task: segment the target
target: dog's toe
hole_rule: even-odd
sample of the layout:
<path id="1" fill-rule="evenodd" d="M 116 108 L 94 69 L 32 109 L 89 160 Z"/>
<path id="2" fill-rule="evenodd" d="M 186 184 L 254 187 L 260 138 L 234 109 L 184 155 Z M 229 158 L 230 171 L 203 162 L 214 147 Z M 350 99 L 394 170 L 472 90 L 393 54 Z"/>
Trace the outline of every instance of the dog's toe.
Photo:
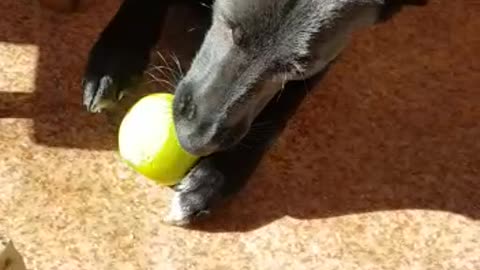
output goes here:
<path id="1" fill-rule="evenodd" d="M 174 187 L 175 193 L 171 201 L 169 213 L 165 216 L 163 221 L 168 224 L 178 226 L 185 226 L 191 224 L 193 220 L 201 216 L 209 215 L 210 211 L 210 208 L 218 199 L 222 197 L 221 193 L 224 181 L 223 176 L 208 160 L 203 160 L 196 166 L 189 173 L 179 184 Z"/>
<path id="2" fill-rule="evenodd" d="M 186 226 L 191 224 L 195 220 L 200 217 L 208 215 L 210 212 L 210 206 L 216 197 L 215 192 L 210 186 L 202 188 L 186 191 L 179 191 L 175 193 L 172 200 L 171 199 L 170 208 L 168 214 L 163 218 L 163 222 L 170 225 L 179 226 Z"/>
<path id="3" fill-rule="evenodd" d="M 119 93 L 120 91 L 117 86 L 113 77 L 108 75 L 105 75 L 100 77 L 94 76 L 86 76 L 82 82 L 83 92 L 83 104 L 89 112 L 98 113 L 102 111 L 103 109 L 111 107 L 121 96 Z"/>
<path id="4" fill-rule="evenodd" d="M 187 207 L 184 205 L 182 205 L 182 202 L 181 197 L 179 193 L 176 193 L 173 198 L 171 202 L 170 209 L 169 213 L 163 218 L 163 222 L 169 225 L 176 226 L 185 226 L 189 224 L 190 224 L 191 218 L 190 210 L 189 212 Z"/>
<path id="5" fill-rule="evenodd" d="M 111 46 L 109 41 L 101 38 L 94 46 L 91 51 L 82 83 L 83 93 L 83 104 L 89 112 L 96 113 L 113 106 L 121 99 L 125 91 L 138 83 L 148 62 L 148 51 L 135 48 L 130 48 L 127 46 Z"/>

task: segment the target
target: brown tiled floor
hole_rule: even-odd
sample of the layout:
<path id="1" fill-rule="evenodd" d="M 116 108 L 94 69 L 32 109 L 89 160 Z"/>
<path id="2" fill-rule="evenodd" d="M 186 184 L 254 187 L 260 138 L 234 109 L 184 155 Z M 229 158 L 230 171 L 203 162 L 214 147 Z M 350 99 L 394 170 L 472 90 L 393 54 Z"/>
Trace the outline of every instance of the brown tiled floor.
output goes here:
<path id="1" fill-rule="evenodd" d="M 114 11 L 118 1 L 103 1 L 82 14 L 62 15 L 40 10 L 25 0 L 1 0 L 0 5 L 0 205 L 0 230 L 6 231 L 23 254 L 30 269 L 322 269 L 448 269 L 469 270 L 480 269 L 480 64 L 478 31 L 480 24 L 473 1 L 449 1 L 433 0 L 425 9 L 407 9 L 392 22 L 358 34 L 351 45 L 305 104 L 244 191 L 197 230 L 193 231 L 164 226 L 159 222 L 171 194 L 136 176 L 119 162 L 115 149 L 115 127 L 105 115 L 95 116 L 84 113 L 80 105 L 81 94 L 79 84 L 86 55 L 93 40 Z M 196 31 L 188 32 L 196 23 L 176 19 L 185 23 L 162 40 L 161 48 L 177 48 L 194 36 Z"/>

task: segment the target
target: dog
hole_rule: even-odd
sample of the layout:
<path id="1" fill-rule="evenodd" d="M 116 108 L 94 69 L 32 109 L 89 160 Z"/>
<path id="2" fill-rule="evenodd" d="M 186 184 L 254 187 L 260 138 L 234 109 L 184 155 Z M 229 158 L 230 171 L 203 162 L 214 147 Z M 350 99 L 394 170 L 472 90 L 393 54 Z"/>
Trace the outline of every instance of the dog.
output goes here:
<path id="1" fill-rule="evenodd" d="M 211 6 L 211 23 L 202 43 L 188 71 L 176 86 L 173 110 L 175 126 L 181 145 L 192 154 L 204 156 L 179 184 L 172 187 L 175 191 L 169 213 L 165 218 L 166 223 L 181 226 L 189 225 L 196 217 L 209 212 L 213 205 L 239 191 L 254 170 L 268 148 L 284 127 L 306 95 L 303 91 L 284 91 L 279 99 L 275 98 L 288 82 L 303 81 L 326 70 L 348 43 L 351 34 L 360 29 L 387 21 L 406 5 L 425 5 L 427 1 L 415 0 L 217 0 L 206 3 Z M 96 113 L 119 100 L 123 91 L 143 73 L 149 61 L 149 55 L 161 32 L 163 20 L 170 6 L 181 1 L 199 5 L 199 1 L 148 0 L 124 0 L 119 10 L 98 38 L 90 53 L 83 82 L 83 103 L 88 111 Z M 267 121 L 273 125 L 249 148 L 242 147 L 242 141 L 247 140 L 256 121 L 261 122 Z"/>

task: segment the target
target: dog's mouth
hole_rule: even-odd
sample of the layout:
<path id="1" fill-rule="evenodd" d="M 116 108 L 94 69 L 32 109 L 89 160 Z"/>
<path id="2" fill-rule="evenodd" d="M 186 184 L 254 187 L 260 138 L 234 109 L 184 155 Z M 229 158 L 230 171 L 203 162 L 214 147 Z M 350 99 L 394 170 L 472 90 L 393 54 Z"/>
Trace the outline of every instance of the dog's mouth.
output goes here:
<path id="1" fill-rule="evenodd" d="M 191 129 L 191 127 L 181 122 L 176 122 L 175 126 L 180 145 L 188 152 L 193 155 L 200 156 L 207 156 L 214 153 L 227 150 L 237 145 L 241 141 L 248 131 L 249 127 L 239 126 L 218 129 L 214 127 L 207 128 L 203 127 Z"/>

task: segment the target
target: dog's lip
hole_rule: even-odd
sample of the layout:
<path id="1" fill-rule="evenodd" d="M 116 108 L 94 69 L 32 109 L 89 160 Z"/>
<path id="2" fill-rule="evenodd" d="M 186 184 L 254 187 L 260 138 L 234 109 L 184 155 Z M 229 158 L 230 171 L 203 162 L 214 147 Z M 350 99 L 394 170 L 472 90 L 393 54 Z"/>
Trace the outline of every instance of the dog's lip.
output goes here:
<path id="1" fill-rule="evenodd" d="M 186 137 L 178 136 L 178 132 L 177 130 L 178 141 L 180 145 L 185 151 L 194 156 L 202 157 L 207 156 L 208 156 L 214 153 L 216 149 L 206 144 L 199 146 L 192 142 L 196 141 L 196 137 L 191 135 L 187 135 Z"/>
<path id="2" fill-rule="evenodd" d="M 200 148 L 192 149 L 192 147 L 184 145 L 185 144 L 180 143 L 180 144 L 185 151 L 192 155 L 200 157 L 204 157 L 209 156 L 217 151 L 210 147 L 204 147 Z"/>

